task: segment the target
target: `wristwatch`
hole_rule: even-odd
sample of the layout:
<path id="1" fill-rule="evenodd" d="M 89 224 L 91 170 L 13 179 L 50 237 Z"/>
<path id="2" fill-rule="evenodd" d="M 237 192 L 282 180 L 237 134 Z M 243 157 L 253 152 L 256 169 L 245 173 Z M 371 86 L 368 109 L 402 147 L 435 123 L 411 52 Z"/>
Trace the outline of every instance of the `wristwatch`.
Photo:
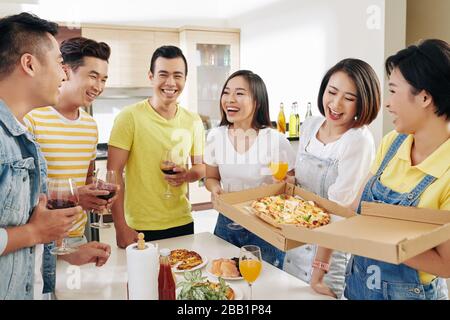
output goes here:
<path id="1" fill-rule="evenodd" d="M 321 261 L 317 260 L 314 260 L 313 263 L 313 268 L 324 270 L 326 274 L 329 270 L 330 265 L 329 263 L 325 263 Z"/>

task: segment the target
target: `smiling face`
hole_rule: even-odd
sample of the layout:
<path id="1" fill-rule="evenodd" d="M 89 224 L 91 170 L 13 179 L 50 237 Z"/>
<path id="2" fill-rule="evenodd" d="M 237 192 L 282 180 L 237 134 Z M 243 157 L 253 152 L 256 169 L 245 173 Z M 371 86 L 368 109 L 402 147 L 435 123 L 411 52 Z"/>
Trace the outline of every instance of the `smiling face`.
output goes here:
<path id="1" fill-rule="evenodd" d="M 74 70 L 67 66 L 65 66 L 68 80 L 63 85 L 61 90 L 65 97 L 69 99 L 73 105 L 77 107 L 82 106 L 88 107 L 103 91 L 108 77 L 108 65 L 107 61 L 93 57 L 83 57 L 83 64 Z"/>
<path id="2" fill-rule="evenodd" d="M 36 95 L 35 102 L 36 100 L 36 106 L 42 106 L 55 105 L 58 99 L 60 93 L 59 90 L 63 81 L 67 78 L 62 67 L 62 57 L 59 48 L 59 46 L 55 38 L 49 34 L 48 36 L 50 40 L 51 44 L 40 57 L 35 59 L 36 63 L 35 71 L 36 73 L 34 83 L 35 89 L 31 89 Z"/>
<path id="3" fill-rule="evenodd" d="M 390 95 L 386 104 L 387 109 L 392 116 L 394 125 L 397 132 L 409 134 L 411 133 L 415 133 L 422 123 L 425 118 L 427 117 L 425 108 L 422 108 L 423 102 L 423 94 L 413 95 L 413 87 L 407 82 L 398 68 L 394 68 L 389 78 L 389 89 Z"/>
<path id="4" fill-rule="evenodd" d="M 344 72 L 338 71 L 331 76 L 328 83 L 322 98 L 325 116 L 329 124 L 342 127 L 345 127 L 349 129 L 353 127 L 355 120 L 355 116 L 357 112 L 357 89 L 353 80 Z"/>
<path id="5" fill-rule="evenodd" d="M 229 122 L 238 125 L 250 128 L 255 110 L 255 103 L 251 95 L 248 83 L 242 76 L 238 76 L 229 80 L 225 87 L 221 97 L 221 106 Z"/>
<path id="6" fill-rule="evenodd" d="M 184 61 L 181 57 L 170 59 L 159 57 L 155 60 L 154 69 L 154 73 L 149 72 L 149 77 L 153 85 L 154 94 L 152 100 L 156 105 L 154 107 L 175 105 L 184 88 L 186 80 L 186 76 L 185 72 L 186 68 Z"/>

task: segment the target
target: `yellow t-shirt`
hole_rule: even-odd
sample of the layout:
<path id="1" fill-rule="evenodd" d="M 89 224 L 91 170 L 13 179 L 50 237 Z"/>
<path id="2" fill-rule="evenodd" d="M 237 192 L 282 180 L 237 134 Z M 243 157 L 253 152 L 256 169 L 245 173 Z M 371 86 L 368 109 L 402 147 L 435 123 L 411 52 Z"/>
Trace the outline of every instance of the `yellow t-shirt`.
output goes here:
<path id="1" fill-rule="evenodd" d="M 383 173 L 380 180 L 382 184 L 399 193 L 405 193 L 409 192 L 428 174 L 438 178 L 431 185 L 427 187 L 420 197 L 418 205 L 419 208 L 425 208 L 443 210 L 450 210 L 450 138 L 423 161 L 419 164 L 415 166 L 411 166 L 411 149 L 413 141 L 413 135 L 409 135 L 399 148 L 396 154 L 388 164 Z M 392 131 L 384 137 L 379 148 L 374 162 L 371 168 L 371 172 L 374 176 L 393 142 L 398 135 L 397 131 Z M 419 271 L 419 276 L 422 283 L 430 283 L 436 276 L 421 271 Z"/>
<path id="2" fill-rule="evenodd" d="M 169 200 L 163 199 L 163 195 L 167 187 L 167 183 L 164 179 L 159 166 L 164 149 L 171 149 L 183 159 L 183 163 L 187 164 L 190 156 L 202 156 L 204 147 L 204 130 L 202 122 L 198 115 L 178 106 L 174 119 L 168 120 L 159 115 L 151 106 L 148 99 L 132 105 L 128 106 L 116 117 L 108 145 L 129 151 L 129 155 L 126 167 L 125 192 L 125 218 L 129 226 L 136 230 L 162 230 L 187 224 L 192 222 L 191 207 L 187 197 L 187 183 L 179 187 L 170 187 L 175 197 Z"/>
<path id="3" fill-rule="evenodd" d="M 88 171 L 90 163 L 96 159 L 96 154 L 98 138 L 98 131 L 96 122 L 90 115 L 80 108 L 79 111 L 79 118 L 75 120 L 70 120 L 61 115 L 57 110 L 52 107 L 45 107 L 35 109 L 26 115 L 24 119 L 29 131 L 33 134 L 43 153 L 47 163 L 49 178 L 70 178 L 74 180 L 78 187 L 85 185 Z M 83 212 L 79 217 L 69 233 L 69 237 L 79 237 L 83 236 L 87 219 L 87 215 Z"/>

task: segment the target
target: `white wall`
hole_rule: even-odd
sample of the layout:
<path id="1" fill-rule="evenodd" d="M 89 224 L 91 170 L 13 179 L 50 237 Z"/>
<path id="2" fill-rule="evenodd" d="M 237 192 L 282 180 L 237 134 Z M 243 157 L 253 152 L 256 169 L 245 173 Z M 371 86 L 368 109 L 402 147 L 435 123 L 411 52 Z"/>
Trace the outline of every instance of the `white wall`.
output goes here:
<path id="1" fill-rule="evenodd" d="M 406 43 L 406 34 L 407 12 L 407 0 L 397 0 L 395 1 L 386 1 L 385 16 L 385 59 L 391 55 L 394 54 L 405 47 Z M 383 112 L 383 130 L 384 134 L 394 129 L 392 118 L 388 112 Z M 383 101 L 384 106 L 389 94 L 388 89 L 388 82 L 385 77 L 383 83 L 384 90 Z"/>
<path id="2" fill-rule="evenodd" d="M 318 114 L 316 106 L 317 94 L 321 80 L 326 70 L 342 59 L 348 57 L 359 58 L 369 63 L 375 70 L 381 81 L 384 76 L 383 66 L 385 55 L 384 0 L 280 0 L 256 11 L 229 20 L 229 26 L 241 28 L 241 68 L 247 68 L 259 74 L 264 80 L 268 88 L 271 108 L 271 118 L 275 120 L 279 110 L 278 106 L 281 101 L 289 107 L 294 100 L 300 103 L 302 118 L 306 110 L 306 102 L 313 101 L 313 113 Z M 381 115 L 371 126 L 376 142 L 379 142 L 383 134 L 383 120 Z"/>
<path id="3" fill-rule="evenodd" d="M 109 23 L 178 27 L 184 24 L 241 28 L 241 68 L 251 69 L 262 76 L 268 87 L 271 109 L 271 118 L 275 121 L 279 108 L 279 102 L 285 102 L 287 117 L 292 101 L 298 101 L 301 107 L 300 114 L 304 117 L 307 101 L 313 102 L 313 113 L 318 114 L 316 107 L 317 92 L 322 78 L 327 69 L 343 58 L 351 57 L 363 59 L 373 67 L 381 80 L 382 88 L 385 89 L 384 62 L 385 58 L 405 46 L 406 10 L 406 0 L 268 0 L 260 1 L 252 0 L 252 4 L 247 4 L 247 0 L 235 0 L 231 2 L 211 1 L 208 6 L 199 6 L 206 1 L 196 1 L 188 4 L 192 7 L 190 15 L 185 17 L 152 10 L 152 15 L 145 10 L 153 7 L 144 0 L 140 0 L 146 18 L 144 23 L 136 13 L 132 19 L 127 15 L 119 15 L 124 19 Z M 385 133 L 392 129 L 391 121 L 388 115 L 382 111 L 371 126 L 377 145 Z M 57 0 L 40 0 L 39 9 L 49 15 L 64 12 L 59 10 L 50 12 L 48 8 L 56 6 Z M 0 15 L 6 12 L 10 14 L 19 11 L 16 4 L 0 4 Z M 246 2 L 243 9 L 234 9 L 239 1 Z M 92 4 L 101 5 L 105 0 L 95 0 Z M 231 18 L 227 18 L 237 12 L 246 12 Z M 102 10 L 96 9 L 96 20 Z M 108 19 L 114 19 L 108 10 Z M 191 12 L 198 12 L 193 17 Z"/>

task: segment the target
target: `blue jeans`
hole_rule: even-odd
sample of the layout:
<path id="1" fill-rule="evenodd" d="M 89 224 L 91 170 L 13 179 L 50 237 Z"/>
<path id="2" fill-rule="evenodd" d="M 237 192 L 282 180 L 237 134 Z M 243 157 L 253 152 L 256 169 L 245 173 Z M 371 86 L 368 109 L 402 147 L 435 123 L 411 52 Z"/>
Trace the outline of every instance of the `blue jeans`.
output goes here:
<path id="1" fill-rule="evenodd" d="M 282 270 L 283 268 L 283 261 L 286 253 L 278 249 L 241 226 L 237 230 L 231 229 L 228 225 L 234 222 L 220 213 L 219 214 L 214 232 L 215 235 L 232 244 L 238 247 L 242 247 L 244 245 L 255 245 L 260 247 L 263 260 L 269 263 Z"/>

